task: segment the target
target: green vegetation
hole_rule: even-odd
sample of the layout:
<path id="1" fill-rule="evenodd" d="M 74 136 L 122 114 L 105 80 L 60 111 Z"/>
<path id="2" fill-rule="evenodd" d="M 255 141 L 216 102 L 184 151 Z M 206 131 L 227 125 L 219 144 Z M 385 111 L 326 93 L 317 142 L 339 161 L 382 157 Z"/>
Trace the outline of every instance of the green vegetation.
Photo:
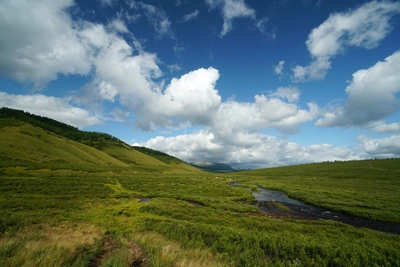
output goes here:
<path id="1" fill-rule="evenodd" d="M 242 172 L 237 179 L 243 181 L 242 186 L 256 184 L 262 187 L 284 191 L 291 197 L 315 205 L 348 213 L 353 215 L 385 221 L 400 222 L 400 159 L 386 159 L 384 160 L 374 160 L 339 162 L 331 162 L 264 169 Z"/>
<path id="2" fill-rule="evenodd" d="M 251 203 L 255 200 L 247 187 L 255 189 L 256 185 L 285 191 L 291 196 L 310 203 L 368 217 L 399 222 L 400 159 L 313 164 L 224 174 L 202 172 L 172 157 L 142 148 L 132 148 L 123 143 L 110 140 L 98 140 L 89 146 L 60 135 L 24 120 L 4 116 L 0 122 L 0 266 L 200 266 L 400 266 L 400 236 L 362 228 L 357 228 L 333 221 L 280 219 L 264 216 Z M 240 181 L 240 186 L 227 186 L 231 181 Z M 140 202 L 145 197 L 151 202 Z M 276 203 L 277 208 L 287 208 Z"/>
<path id="3" fill-rule="evenodd" d="M 224 173 L 231 172 L 240 171 L 227 164 L 210 162 L 191 162 L 193 163 L 189 163 L 193 166 L 204 171 L 219 173 Z"/>
<path id="4" fill-rule="evenodd" d="M 25 122 L 30 124 L 41 128 L 45 130 L 78 142 L 84 143 L 92 146 L 95 142 L 104 141 L 111 141 L 120 143 L 124 143 L 117 138 L 105 133 L 81 131 L 77 128 L 57 121 L 49 118 L 43 117 L 19 110 L 2 107 L 0 110 L 0 118 L 5 118 L 8 120 L 12 119 Z"/>

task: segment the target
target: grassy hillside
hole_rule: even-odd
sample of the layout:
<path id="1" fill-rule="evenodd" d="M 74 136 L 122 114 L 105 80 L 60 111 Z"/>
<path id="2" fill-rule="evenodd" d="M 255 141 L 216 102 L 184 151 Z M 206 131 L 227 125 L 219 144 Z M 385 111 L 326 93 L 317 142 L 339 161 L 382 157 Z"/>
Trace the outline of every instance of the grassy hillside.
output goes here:
<path id="1" fill-rule="evenodd" d="M 138 171 L 173 172 L 199 172 L 199 170 L 173 157 L 161 152 L 145 148 L 133 148 L 113 136 L 103 133 L 81 131 L 74 127 L 48 118 L 35 115 L 23 111 L 6 108 L 0 108 L 1 145 L 0 157 L 3 161 L 1 166 L 21 166 L 33 168 L 60 168 L 92 170 L 107 166 L 116 168 L 131 169 Z"/>
<path id="2" fill-rule="evenodd" d="M 206 162 L 191 162 L 190 164 L 195 167 L 205 171 L 218 173 L 231 172 L 235 172 L 240 170 L 234 168 L 231 166 L 227 164 L 222 163 Z"/>
<path id="3" fill-rule="evenodd" d="M 82 131 L 77 128 L 49 118 L 40 116 L 23 111 L 2 107 L 0 110 L 0 118 L 7 119 L 15 120 L 28 123 L 34 126 L 38 127 L 55 134 L 84 144 L 91 145 L 95 142 L 110 141 L 118 143 L 124 143 L 117 138 L 105 133 L 96 132 L 92 132 Z"/>
<path id="4" fill-rule="evenodd" d="M 154 150 L 149 148 L 136 146 L 133 146 L 133 150 L 134 149 L 144 154 L 154 158 L 169 165 L 182 170 L 195 171 L 200 171 L 196 168 L 195 168 L 189 164 L 177 158 L 160 151 Z"/>
<path id="5" fill-rule="evenodd" d="M 341 162 L 330 162 L 254 170 L 241 172 L 235 175 L 246 184 L 256 184 L 266 188 L 280 190 L 285 192 L 290 196 L 308 203 L 345 212 L 354 215 L 381 220 L 400 222 L 400 159 L 386 159 L 384 160 L 372 160 Z"/>
<path id="6" fill-rule="evenodd" d="M 178 172 L 199 172 L 201 171 L 187 164 L 180 160 L 161 152 L 145 148 L 138 151 L 137 147 L 132 147 L 127 145 L 123 143 L 119 143 L 108 141 L 104 141 L 102 142 L 97 142 L 93 143 L 93 147 L 111 156 L 116 159 L 129 165 L 134 167 L 135 169 L 145 171 L 156 171 L 160 172 L 164 171 L 171 172 L 169 171 Z M 144 153 L 141 151 L 146 151 L 148 150 L 153 151 L 164 156 L 160 157 L 154 154 Z"/>
<path id="7" fill-rule="evenodd" d="M 111 156 L 96 149 L 85 145 L 78 142 L 63 138 L 32 125 L 12 119 L 0 119 L 0 149 L 1 167 L 18 166 L 33 168 L 57 168 L 80 169 L 108 167 L 129 167 L 129 165 L 116 159 Z"/>

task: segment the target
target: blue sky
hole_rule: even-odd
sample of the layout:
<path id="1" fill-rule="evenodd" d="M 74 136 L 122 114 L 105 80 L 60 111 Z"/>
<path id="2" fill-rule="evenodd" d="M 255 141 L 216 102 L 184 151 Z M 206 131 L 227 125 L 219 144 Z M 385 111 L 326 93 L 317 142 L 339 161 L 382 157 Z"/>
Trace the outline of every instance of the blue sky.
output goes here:
<path id="1" fill-rule="evenodd" d="M 99 131 L 111 134 L 130 144 L 140 145 L 163 151 L 187 161 L 211 161 L 225 163 L 242 168 L 257 168 L 323 161 L 394 157 L 400 157 L 400 1 L 314 0 L 200 0 L 140 1 L 118 0 L 77 1 L 69 0 L 4 0 L 0 5 L 0 105 L 28 111 L 32 113 L 53 118 L 89 131 Z"/>

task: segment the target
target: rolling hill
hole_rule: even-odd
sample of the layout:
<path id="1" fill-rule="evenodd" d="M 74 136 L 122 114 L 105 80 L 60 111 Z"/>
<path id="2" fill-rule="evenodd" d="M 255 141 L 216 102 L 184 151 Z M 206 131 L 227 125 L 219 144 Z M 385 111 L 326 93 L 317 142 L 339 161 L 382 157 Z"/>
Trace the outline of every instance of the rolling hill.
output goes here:
<path id="1" fill-rule="evenodd" d="M 141 171 L 175 172 L 180 171 L 200 172 L 199 170 L 176 158 L 164 153 L 146 148 L 138 148 L 132 147 L 115 137 L 104 133 L 82 131 L 74 127 L 48 118 L 35 115 L 23 111 L 6 108 L 0 108 L 0 157 L 2 167 L 19 166 L 33 168 L 69 169 L 84 170 L 127 169 Z"/>

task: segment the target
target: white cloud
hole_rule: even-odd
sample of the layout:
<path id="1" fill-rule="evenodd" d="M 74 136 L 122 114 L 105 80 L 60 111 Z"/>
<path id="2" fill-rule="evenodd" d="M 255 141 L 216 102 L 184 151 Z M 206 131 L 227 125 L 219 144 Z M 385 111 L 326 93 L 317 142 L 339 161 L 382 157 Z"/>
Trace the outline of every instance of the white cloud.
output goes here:
<path id="1" fill-rule="evenodd" d="M 319 26 L 311 31 L 306 42 L 307 47 L 313 59 L 312 63 L 307 67 L 297 66 L 292 70 L 294 71 L 293 80 L 299 82 L 309 80 L 323 79 L 330 67 L 331 62 L 331 58 L 340 53 L 344 53 L 347 48 L 354 46 L 369 49 L 377 47 L 382 39 L 386 37 L 391 30 L 391 26 L 389 22 L 392 17 L 400 12 L 400 3 L 387 1 L 373 1 L 363 5 L 356 9 L 347 12 L 331 14 L 327 20 Z"/>
<path id="2" fill-rule="evenodd" d="M 81 44 L 77 35 L 77 25 L 73 23 L 70 17 L 64 10 L 73 5 L 73 0 L 65 0 L 55 1 L 51 0 L 33 1 L 26 0 L 16 1 L 5 1 L 0 2 L 0 74 L 8 78 L 10 78 L 22 83 L 32 83 L 36 89 L 42 89 L 48 82 L 57 78 L 57 74 L 88 74 L 90 70 L 91 66 L 88 60 L 85 47 Z"/>
<path id="3" fill-rule="evenodd" d="M 269 98 L 264 95 L 256 95 L 253 103 L 246 102 L 244 103 L 238 102 L 231 100 L 221 104 L 217 113 L 212 115 L 213 119 L 212 129 L 217 136 L 222 139 L 229 138 L 244 129 L 251 132 L 257 132 L 263 129 L 275 128 L 285 134 L 291 134 L 297 131 L 301 124 L 314 119 L 318 113 L 318 108 L 316 104 L 312 103 L 308 103 L 309 110 L 302 109 L 292 103 L 285 102 L 278 98 L 274 97 Z"/>
<path id="4" fill-rule="evenodd" d="M 255 19 L 255 10 L 247 6 L 244 0 L 205 0 L 206 4 L 212 9 L 218 7 L 220 8 L 224 20 L 223 27 L 220 34 L 221 37 L 225 36 L 228 32 L 232 30 L 233 20 L 237 18 L 248 17 Z"/>
<path id="5" fill-rule="evenodd" d="M 96 0 L 99 1 L 102 5 L 106 6 L 110 6 L 114 4 L 114 3 L 118 1 L 119 0 Z"/>
<path id="6" fill-rule="evenodd" d="M 323 144 L 304 146 L 285 140 L 280 140 L 274 137 L 259 133 L 249 133 L 245 131 L 240 131 L 235 134 L 233 139 L 218 140 L 212 131 L 206 130 L 196 131 L 190 134 L 180 135 L 173 137 L 163 137 L 159 136 L 148 141 L 140 144 L 155 149 L 163 151 L 189 162 L 202 160 L 227 163 L 242 168 L 260 168 L 314 162 L 356 159 L 363 158 L 348 148 L 342 147 L 337 147 L 327 144 Z"/>
<path id="7" fill-rule="evenodd" d="M 288 154 L 292 145 L 258 133 L 263 130 L 273 128 L 285 134 L 295 133 L 303 123 L 314 120 L 318 113 L 318 105 L 309 102 L 306 109 L 298 106 L 300 91 L 295 87 L 279 88 L 267 95 L 255 95 L 253 102 L 238 102 L 231 99 L 223 103 L 216 87 L 220 75 L 218 70 L 211 67 L 194 70 L 170 81 L 160 80 L 163 74 L 159 66 L 160 61 L 155 53 L 146 52 L 132 35 L 133 45 L 128 44 L 120 34 L 128 32 L 125 24 L 120 20 L 116 19 L 106 26 L 86 21 L 73 22 L 63 9 L 71 5 L 72 1 L 56 6 L 52 0 L 48 3 L 44 1 L 35 1 L 35 8 L 29 3 L 14 9 L 29 15 L 29 9 L 33 9 L 37 12 L 44 9 L 42 16 L 49 20 L 43 24 L 35 20 L 22 22 L 12 20 L 22 20 L 20 16 L 8 16 L 8 24 L 19 25 L 15 29 L 15 36 L 6 30 L 9 40 L 0 35 L 1 45 L 6 49 L 0 50 L 1 57 L 0 70 L 2 74 L 21 82 L 31 82 L 42 85 L 51 80 L 56 78 L 58 73 L 91 75 L 91 81 L 85 85 L 83 94 L 74 99 L 75 103 L 88 104 L 106 101 L 121 105 L 122 112 L 116 111 L 119 120 L 127 114 L 134 119 L 137 127 L 143 130 L 152 130 L 159 127 L 184 128 L 190 126 L 201 126 L 206 129 L 194 135 L 182 136 L 180 141 L 187 141 L 188 147 L 192 142 L 194 153 L 201 153 L 203 148 L 205 155 L 227 155 L 236 162 L 247 162 L 254 165 L 268 149 L 283 146 Z M 6 103 L 16 103 L 13 108 L 25 109 L 33 113 L 54 118 L 70 124 L 82 127 L 100 123 L 99 117 L 90 114 L 83 109 L 72 106 L 69 100 L 41 95 L 25 96 L 12 96 L 4 93 L 0 100 Z M 253 16 L 254 11 L 248 9 L 243 1 L 223 1 L 223 12 L 230 22 L 235 18 L 242 16 Z M 133 8 L 144 8 L 148 14 L 150 21 L 161 22 L 166 15 L 159 17 L 160 11 L 152 6 L 134 2 Z M 20 58 L 22 62 L 36 60 L 36 64 L 42 68 L 31 69 L 20 67 L 26 63 L 16 64 L 13 58 Z M 51 57 L 47 55 L 55 49 L 69 53 L 64 57 Z M 35 51 L 32 55 L 20 55 L 20 50 Z M 285 155 L 283 154 L 271 162 L 283 162 Z M 23 79 L 12 75 L 19 71 L 25 75 Z M 160 26 L 159 34 L 168 32 Z M 246 156 L 257 159 L 254 161 L 246 160 Z M 36 49 L 28 50 L 29 45 Z M 30 32 L 34 27 L 34 35 Z"/>
<path id="8" fill-rule="evenodd" d="M 283 61 L 279 61 L 278 65 L 274 67 L 274 69 L 275 73 L 279 75 L 283 75 L 283 70 L 285 61 L 281 60 Z"/>
<path id="9" fill-rule="evenodd" d="M 149 4 L 146 4 L 142 2 L 138 2 L 137 4 L 132 7 L 136 8 L 140 8 L 143 9 L 148 20 L 151 25 L 153 26 L 158 38 L 160 38 L 166 36 L 173 38 L 174 34 L 172 30 L 171 25 L 172 24 L 168 17 L 166 12 L 165 11 L 154 6 Z"/>
<path id="10" fill-rule="evenodd" d="M 181 66 L 177 64 L 171 64 L 173 65 L 169 65 L 167 66 L 171 73 L 178 71 L 179 71 L 183 68 L 179 67 Z"/>
<path id="11" fill-rule="evenodd" d="M 292 69 L 293 71 L 293 75 L 292 80 L 295 82 L 303 82 L 309 80 L 320 80 L 324 78 L 331 67 L 331 63 L 329 58 L 327 57 L 317 57 L 312 61 L 310 65 L 306 66 L 296 66 Z"/>
<path id="12" fill-rule="evenodd" d="M 112 28 L 117 32 L 123 33 L 127 33 L 129 32 L 128 29 L 127 29 L 125 24 L 122 20 L 118 19 L 115 19 L 111 21 L 110 26 Z"/>
<path id="13" fill-rule="evenodd" d="M 372 139 L 368 137 L 364 136 L 359 136 L 359 141 L 361 142 L 365 152 L 373 157 L 382 158 L 400 157 L 400 135 L 394 135 L 389 137 L 385 138 Z"/>
<path id="14" fill-rule="evenodd" d="M 173 49 L 176 55 L 179 57 L 184 50 L 185 52 L 185 47 L 177 43 L 173 46 Z"/>
<path id="15" fill-rule="evenodd" d="M 267 31 L 267 29 L 268 17 L 265 17 L 261 19 L 256 22 L 256 26 L 259 30 L 260 32 L 265 34 Z"/>
<path id="16" fill-rule="evenodd" d="M 268 95 L 271 97 L 276 97 L 282 99 L 286 99 L 290 102 L 298 102 L 300 97 L 300 91 L 298 88 L 294 87 L 280 87 L 276 90 L 277 91 Z"/>
<path id="17" fill-rule="evenodd" d="M 199 12 L 200 11 L 196 10 L 192 12 L 187 14 L 183 17 L 183 21 L 186 22 L 194 19 L 197 18 L 197 17 L 199 13 Z"/>
<path id="18" fill-rule="evenodd" d="M 65 123 L 71 125 L 81 128 L 102 123 L 99 117 L 91 114 L 86 110 L 71 105 L 67 99 L 65 99 L 38 94 L 32 95 L 16 95 L 8 94 L 4 92 L 0 92 L 0 106 L 27 111 L 36 115 L 52 118 Z"/>
<path id="19" fill-rule="evenodd" d="M 162 125 L 167 122 L 171 125 L 186 123 L 197 125 L 205 125 L 209 124 L 210 118 L 216 111 L 220 104 L 221 98 L 215 88 L 215 84 L 219 77 L 219 71 L 211 67 L 207 69 L 202 68 L 188 73 L 179 78 L 173 78 L 162 94 L 157 95 L 156 105 L 148 105 L 145 110 L 146 114 L 152 114 L 152 120 Z"/>
<path id="20" fill-rule="evenodd" d="M 388 124 L 382 121 L 376 121 L 369 123 L 367 126 L 367 128 L 371 130 L 381 134 L 392 133 L 396 133 L 400 132 L 400 122 Z"/>
<path id="21" fill-rule="evenodd" d="M 396 96 L 400 91 L 400 51 L 397 51 L 383 61 L 376 64 L 368 69 L 360 70 L 354 73 L 351 83 L 347 86 L 346 91 L 348 98 L 345 105 L 337 107 L 332 110 L 325 113 L 323 118 L 319 119 L 315 125 L 322 127 L 343 126 L 347 127 L 352 126 L 358 126 L 370 128 L 382 132 L 389 131 L 388 126 L 383 125 L 380 121 L 395 112 L 400 109 L 400 100 Z M 391 128 L 396 127 L 393 124 Z M 375 123 L 380 122 L 379 125 Z"/>

